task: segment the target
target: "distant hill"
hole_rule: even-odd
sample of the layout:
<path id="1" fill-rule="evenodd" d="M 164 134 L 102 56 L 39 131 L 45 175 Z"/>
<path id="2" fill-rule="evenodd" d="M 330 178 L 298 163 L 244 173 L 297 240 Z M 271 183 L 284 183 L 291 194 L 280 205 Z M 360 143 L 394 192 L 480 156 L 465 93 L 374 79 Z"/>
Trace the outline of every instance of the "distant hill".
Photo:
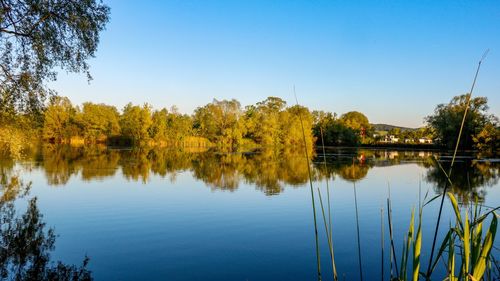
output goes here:
<path id="1" fill-rule="evenodd" d="M 417 128 L 413 128 L 403 127 L 386 124 L 371 124 L 373 127 L 375 131 L 391 131 L 389 130 L 398 128 L 402 131 L 413 131 L 418 130 Z"/>

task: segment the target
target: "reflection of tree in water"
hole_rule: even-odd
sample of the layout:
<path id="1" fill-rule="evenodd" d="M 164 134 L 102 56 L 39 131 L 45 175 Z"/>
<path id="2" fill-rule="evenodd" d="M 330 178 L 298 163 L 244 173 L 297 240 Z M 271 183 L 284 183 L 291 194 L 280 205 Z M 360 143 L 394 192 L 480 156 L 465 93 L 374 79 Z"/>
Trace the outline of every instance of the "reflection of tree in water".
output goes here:
<path id="1" fill-rule="evenodd" d="M 365 164 L 353 163 L 350 165 L 345 165 L 340 167 L 338 171 L 338 175 L 343 179 L 349 181 L 355 182 L 364 178 L 368 174 L 368 170 L 371 168 Z"/>
<path id="2" fill-rule="evenodd" d="M 308 162 L 305 158 L 303 152 L 286 150 L 282 151 L 266 150 L 252 155 L 249 155 L 247 164 L 244 171 L 245 178 L 248 182 L 256 185 L 258 189 L 269 195 L 279 194 L 283 190 L 284 184 L 299 185 L 306 183 L 308 179 L 308 175 L 307 168 Z"/>
<path id="3" fill-rule="evenodd" d="M 93 150 L 86 150 L 84 156 L 80 159 L 78 159 L 78 165 L 81 170 L 81 175 L 83 180 L 89 181 L 95 179 L 101 179 L 113 176 L 116 172 L 120 158 L 120 152 L 111 150 L 94 148 Z"/>
<path id="4" fill-rule="evenodd" d="M 356 150 L 355 151 L 347 150 L 329 157 L 327 157 L 327 163 L 325 166 L 323 157 L 321 154 L 314 163 L 317 173 L 317 179 L 320 180 L 335 178 L 337 176 L 344 180 L 354 182 L 358 181 L 366 177 L 369 171 L 375 164 L 372 160 L 376 157 L 374 153 L 370 151 Z"/>
<path id="5" fill-rule="evenodd" d="M 116 151 L 109 150 L 104 146 L 75 147 L 59 145 L 45 145 L 42 149 L 42 163 L 49 185 L 65 185 L 71 177 L 81 171 L 82 179 L 88 181 L 94 179 L 100 179 L 115 175 L 118 164 L 121 155 Z"/>
<path id="6" fill-rule="evenodd" d="M 451 177 L 452 185 L 450 190 L 457 195 L 462 202 L 467 203 L 476 198 L 481 202 L 483 202 L 487 192 L 485 187 L 490 187 L 496 185 L 499 179 L 500 165 L 486 161 L 469 161 L 459 161 L 454 164 Z M 447 179 L 443 171 L 436 164 L 427 169 L 426 180 L 435 184 L 436 192 L 441 193 L 447 183 Z M 448 172 L 451 162 L 449 161 L 442 161 L 441 164 L 445 171 Z"/>
<path id="7" fill-rule="evenodd" d="M 193 158 L 192 164 L 193 174 L 196 178 L 200 179 L 213 188 L 232 191 L 238 188 L 240 180 L 244 179 L 248 183 L 255 184 L 259 190 L 261 190 L 268 195 L 277 194 L 281 192 L 284 184 L 298 185 L 303 184 L 307 181 L 307 162 L 302 155 L 288 151 L 270 150 L 264 150 L 257 153 L 234 153 L 230 154 L 202 153 Z"/>
<path id="8" fill-rule="evenodd" d="M 15 175 L 11 176 L 6 174 L 2 172 L 0 175 L 0 182 L 1 190 L 0 203 L 13 201 L 19 196 L 23 197 L 29 192 L 31 185 L 24 185 L 20 179 L 19 176 Z"/>
<path id="9" fill-rule="evenodd" d="M 181 171 L 189 170 L 191 168 L 191 164 L 192 158 L 197 154 L 193 153 L 188 153 L 184 152 L 180 149 L 176 148 L 170 149 L 153 149 L 149 151 L 148 159 L 152 162 L 151 167 L 151 171 L 155 174 L 165 177 L 168 175 L 171 182 L 175 181 L 177 173 Z"/>
<path id="10" fill-rule="evenodd" d="M 269 150 L 265 150 L 258 153 L 247 155 L 248 161 L 247 165 L 245 165 L 243 172 L 245 176 L 245 180 L 249 183 L 257 185 L 257 189 L 264 191 L 268 195 L 278 194 L 283 190 L 282 183 L 278 180 L 278 175 L 280 167 L 280 163 L 279 151 Z"/>
<path id="11" fill-rule="evenodd" d="M 149 172 L 151 168 L 151 162 L 148 158 L 148 150 L 140 148 L 137 149 L 122 151 L 122 155 L 119 162 L 121 166 L 123 175 L 127 178 L 135 181 L 142 180 L 143 183 L 147 183 L 149 176 Z"/>
<path id="12" fill-rule="evenodd" d="M 280 158 L 280 162 L 282 170 L 279 178 L 285 183 L 293 185 L 301 185 L 305 184 L 308 180 L 308 172 L 307 167 L 310 163 L 310 159 L 306 161 L 305 155 L 303 151 L 287 151 L 285 150 Z M 311 155 L 310 153 L 307 155 Z"/>
<path id="13" fill-rule="evenodd" d="M 3 178 L 7 178 L 12 172 L 14 168 L 15 162 L 13 159 L 5 158 L 1 158 L 0 156 L 0 176 Z"/>
<path id="14" fill-rule="evenodd" d="M 43 166 L 47 180 L 50 185 L 65 185 L 68 181 L 72 175 L 76 174 L 78 170 L 75 164 L 77 159 L 82 157 L 83 152 L 83 148 L 75 148 L 68 146 L 44 145 L 42 149 L 43 159 Z"/>
<path id="15" fill-rule="evenodd" d="M 191 171 L 194 178 L 201 180 L 213 189 L 236 190 L 241 180 L 253 185 L 267 195 L 280 194 L 286 185 L 299 186 L 305 184 L 308 179 L 307 164 L 303 150 L 280 149 L 282 150 L 264 149 L 250 153 L 218 153 L 211 151 L 186 151 L 186 148 L 147 148 L 128 150 L 115 150 L 100 146 L 80 147 L 45 145 L 38 155 L 32 157 L 41 160 L 40 167 L 44 169 L 49 185 L 65 185 L 71 176 L 81 174 L 82 179 L 87 181 L 114 176 L 117 170 L 121 169 L 123 176 L 129 180 L 147 182 L 151 173 L 168 178 L 173 182 L 181 171 Z M 435 165 L 431 157 L 437 152 L 425 151 L 413 151 L 378 149 L 373 150 L 363 149 L 343 149 L 327 149 L 327 164 L 325 168 L 322 154 L 312 158 L 313 162 L 313 178 L 318 181 L 339 177 L 348 181 L 357 181 L 366 177 L 370 167 L 398 165 L 406 163 L 415 163 L 428 169 L 428 180 L 442 187 L 446 179 Z M 469 188 L 481 198 L 484 198 L 484 190 L 480 190 L 480 186 L 497 184 L 499 164 L 475 161 L 469 163 L 469 167 L 465 170 L 457 165 L 454 173 L 455 185 L 462 187 L 453 189 L 463 193 Z M 0 171 L 13 170 L 15 161 L 3 160 L 0 163 Z"/>
<path id="16" fill-rule="evenodd" d="M 152 149 L 112 150 L 105 147 L 79 147 L 47 145 L 33 158 L 41 160 L 40 166 L 44 171 L 50 185 L 65 185 L 71 177 L 80 173 L 83 180 L 101 179 L 105 177 L 113 176 L 120 167 L 124 177 L 130 180 L 147 182 L 151 172 L 162 177 L 168 176 L 172 182 L 179 172 L 191 170 L 195 178 L 200 179 L 208 185 L 215 189 L 230 190 L 236 190 L 242 179 L 257 186 L 261 190 L 270 195 L 280 193 L 285 184 L 300 185 L 307 182 L 307 162 L 304 158 L 302 151 L 282 150 L 264 150 L 254 153 L 225 153 L 205 152 L 187 153 L 182 148 L 160 149 Z"/>
<path id="17" fill-rule="evenodd" d="M 202 180 L 207 184 L 213 188 L 233 191 L 238 188 L 240 179 L 240 171 L 242 171 L 246 160 L 242 154 L 216 154 L 202 153 L 204 154 L 199 154 L 193 159 L 192 164 L 193 175 L 197 178 Z"/>
<path id="18" fill-rule="evenodd" d="M 17 280 L 92 280 L 91 272 L 86 268 L 88 263 L 89 259 L 85 258 L 82 266 L 69 265 L 61 262 L 51 262 L 50 252 L 54 250 L 56 236 L 53 229 L 47 229 L 43 217 L 38 208 L 36 198 L 29 200 L 28 203 L 27 211 L 21 215 L 17 215 L 15 206 L 13 202 L 17 197 L 25 196 L 27 191 L 26 186 L 22 185 L 18 178 L 15 177 L 11 180 L 1 183 L 0 219 L 1 223 L 0 232 L 0 279 Z"/>
<path id="19" fill-rule="evenodd" d="M 191 166 L 191 161 L 195 154 L 186 153 L 179 149 L 154 149 L 138 148 L 136 149 L 120 151 L 120 161 L 116 164 L 115 168 L 118 168 L 118 164 L 121 166 L 122 172 L 127 179 L 136 181 L 140 180 L 144 183 L 147 183 L 149 177 L 149 173 L 151 172 L 162 177 L 169 176 L 171 181 L 174 181 L 176 176 L 179 171 L 188 170 Z"/>

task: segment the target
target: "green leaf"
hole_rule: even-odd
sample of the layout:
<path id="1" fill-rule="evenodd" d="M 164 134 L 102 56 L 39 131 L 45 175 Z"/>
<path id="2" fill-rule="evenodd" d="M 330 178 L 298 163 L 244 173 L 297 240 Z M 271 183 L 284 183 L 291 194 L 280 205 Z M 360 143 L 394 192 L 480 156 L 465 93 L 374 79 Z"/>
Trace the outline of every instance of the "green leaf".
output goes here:
<path id="1" fill-rule="evenodd" d="M 486 269 L 486 263 L 489 258 L 496 233 L 497 229 L 497 217 L 494 215 L 491 222 L 490 227 L 487 233 L 482 246 L 481 253 L 479 257 L 478 261 L 473 270 L 473 275 L 475 279 L 481 280 L 482 276 L 483 276 Z"/>
<path id="2" fill-rule="evenodd" d="M 440 197 L 441 196 L 443 195 L 441 194 L 439 194 L 435 196 L 425 203 L 424 203 L 423 207 L 424 207 L 432 202 L 436 199 Z"/>
<path id="3" fill-rule="evenodd" d="M 500 209 L 500 205 L 499 207 L 497 207 L 489 211 L 482 215 L 478 218 L 475 220 L 473 224 L 471 224 L 471 226 L 475 226 L 476 224 L 481 223 L 486 219 L 489 214 L 493 213 L 497 210 Z M 495 214 L 497 217 L 499 216 L 495 213 Z"/>
<path id="4" fill-rule="evenodd" d="M 471 255 L 472 253 L 471 260 L 472 266 L 473 266 L 477 263 L 481 249 L 482 228 L 483 223 L 478 223 L 472 233 L 473 236 L 471 240 L 472 240 L 472 244 Z"/>
<path id="5" fill-rule="evenodd" d="M 455 273 L 455 263 L 454 242 L 454 238 L 452 237 L 450 242 L 448 246 L 448 266 L 449 280 L 452 281 L 456 280 Z"/>
<path id="6" fill-rule="evenodd" d="M 421 213 L 420 213 L 418 226 L 416 236 L 414 243 L 413 254 L 414 252 L 413 263 L 413 281 L 418 281 L 418 278 L 420 266 L 420 257 L 422 240 L 421 221 L 421 217 L 422 219 Z"/>
<path id="7" fill-rule="evenodd" d="M 452 204 L 455 214 L 456 218 L 459 223 L 459 225 L 462 231 L 463 231 L 464 227 L 463 228 L 462 220 L 459 208 L 458 203 L 455 197 L 451 192 L 447 192 L 447 194 Z"/>
<path id="8" fill-rule="evenodd" d="M 469 223 L 468 214 L 469 213 L 465 212 L 465 222 L 463 239 L 464 253 L 464 262 L 465 272 L 468 272 L 469 268 L 470 250 L 470 234 Z"/>

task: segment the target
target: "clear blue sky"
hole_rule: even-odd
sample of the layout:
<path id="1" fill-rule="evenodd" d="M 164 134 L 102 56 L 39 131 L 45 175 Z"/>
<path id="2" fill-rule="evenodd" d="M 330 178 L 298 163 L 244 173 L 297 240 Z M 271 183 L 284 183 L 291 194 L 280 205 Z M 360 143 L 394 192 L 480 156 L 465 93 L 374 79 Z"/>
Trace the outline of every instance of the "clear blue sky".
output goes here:
<path id="1" fill-rule="evenodd" d="M 104 102 L 122 108 L 127 102 L 152 104 L 156 108 L 176 106 L 184 113 L 190 113 L 197 107 L 217 99 L 237 98 L 243 105 L 256 103 L 271 95 L 280 97 L 294 105 L 292 89 L 295 84 L 300 103 L 310 108 L 342 113 L 353 110 L 362 111 L 373 123 L 386 123 L 414 127 L 422 125 L 423 117 L 431 113 L 437 104 L 447 102 L 455 95 L 468 92 L 478 59 L 488 47 L 490 52 L 482 68 L 475 94 L 489 97 L 490 112 L 500 116 L 500 1 L 300 1 L 246 0 L 222 1 L 200 0 L 141 1 L 107 0 L 107 4 L 111 7 L 111 20 L 103 34 L 96 57 L 90 61 L 93 80 L 89 85 L 84 75 L 69 75 L 62 73 L 52 87 L 78 104 L 85 101 Z"/>

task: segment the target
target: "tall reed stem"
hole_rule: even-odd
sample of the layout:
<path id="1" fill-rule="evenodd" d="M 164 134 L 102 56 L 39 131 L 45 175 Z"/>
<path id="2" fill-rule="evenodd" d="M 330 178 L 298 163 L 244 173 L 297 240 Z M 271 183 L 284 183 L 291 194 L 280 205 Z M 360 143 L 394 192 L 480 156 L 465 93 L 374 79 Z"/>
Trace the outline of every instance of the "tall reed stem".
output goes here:
<path id="1" fill-rule="evenodd" d="M 331 259 L 332 266 L 332 270 L 333 278 L 335 281 L 337 280 L 337 274 L 334 260 L 334 256 L 333 245 L 331 239 L 328 239 L 329 250 Z M 323 202 L 320 189 L 318 187 L 318 192 L 320 203 L 321 208 L 323 217 L 324 226 L 326 234 L 327 238 L 329 234 L 328 224 L 327 226 L 327 224 L 326 217 L 324 209 Z"/>
<path id="2" fill-rule="evenodd" d="M 312 205 L 314 222 L 315 242 L 317 262 L 317 270 L 318 280 L 321 281 L 322 277 L 321 276 L 321 263 L 319 246 L 318 233 L 316 213 L 315 201 L 313 185 L 312 180 L 312 174 L 309 159 L 309 155 L 307 149 L 307 145 L 304 126 L 301 112 L 299 111 L 299 118 L 301 125 L 302 132 L 304 145 L 304 150 L 307 163 L 308 177 L 309 175 L 310 190 Z M 295 85 L 293 89 L 297 105 L 299 105 L 297 97 L 295 90 Z"/>
<path id="3" fill-rule="evenodd" d="M 452 160 L 449 171 L 447 175 L 448 178 L 451 178 L 452 169 L 455 162 L 456 156 L 459 146 L 462 133 L 466 118 L 469 108 L 472 95 L 477 79 L 482 62 L 486 56 L 489 50 L 487 50 L 483 55 L 481 59 L 478 64 L 470 91 L 467 97 L 466 106 L 462 120 L 453 155 Z M 431 268 L 433 261 L 435 246 L 439 229 L 440 220 L 441 218 L 444 201 L 448 186 L 448 184 L 446 181 L 441 198 L 439 211 L 434 233 L 433 240 L 429 262 L 428 267 L 426 274 L 426 278 L 429 279 L 431 272 Z"/>
<path id="4" fill-rule="evenodd" d="M 399 276 L 399 274 L 395 249 L 393 237 L 392 215 L 391 203 L 390 198 L 390 194 L 389 192 L 389 197 L 387 200 L 388 221 L 389 225 L 389 232 L 392 252 L 391 253 L 391 279 L 392 277 L 392 267 L 393 269 L 392 262 L 394 261 L 395 266 L 394 267 L 396 271 L 396 276 Z"/>
<path id="5" fill-rule="evenodd" d="M 326 228 L 326 221 L 325 223 L 325 227 L 327 230 L 327 238 L 329 243 L 331 259 L 333 276 L 334 280 L 336 281 L 338 280 L 336 268 L 334 255 L 334 251 L 332 235 L 332 226 L 331 211 L 330 196 L 329 179 L 327 176 L 326 181 L 327 196 L 328 210 L 328 228 Z M 320 131 L 321 139 L 323 154 L 323 161 L 325 172 L 327 172 L 327 167 L 326 154 L 322 127 L 320 125 Z M 323 215 L 325 221 L 325 216 L 320 192 L 318 188 Z"/>
<path id="6" fill-rule="evenodd" d="M 327 176 L 326 183 L 327 192 L 328 210 L 329 232 L 329 239 L 332 240 L 332 226 L 331 211 L 330 196 L 329 179 Z M 327 172 L 327 164 L 325 146 L 323 132 L 323 130 L 321 126 L 320 127 L 320 131 L 321 139 L 323 154 L 323 161 L 325 172 Z"/>

